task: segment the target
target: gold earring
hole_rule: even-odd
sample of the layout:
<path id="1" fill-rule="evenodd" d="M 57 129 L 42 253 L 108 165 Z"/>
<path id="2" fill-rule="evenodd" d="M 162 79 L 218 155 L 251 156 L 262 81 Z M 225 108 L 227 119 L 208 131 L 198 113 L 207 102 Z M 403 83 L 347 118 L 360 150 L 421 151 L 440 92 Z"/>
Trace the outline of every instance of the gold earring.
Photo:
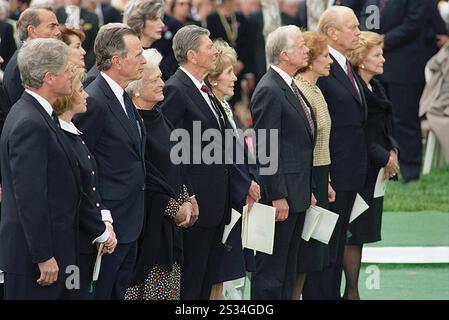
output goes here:
<path id="1" fill-rule="evenodd" d="M 216 82 L 210 84 L 213 86 L 217 86 L 219 84 Z"/>
<path id="2" fill-rule="evenodd" d="M 362 64 L 361 63 L 360 67 L 363 71 L 365 68 L 366 67 Z"/>
<path id="3" fill-rule="evenodd" d="M 138 92 L 136 92 L 135 95 L 135 97 L 140 97 L 140 93 Z"/>

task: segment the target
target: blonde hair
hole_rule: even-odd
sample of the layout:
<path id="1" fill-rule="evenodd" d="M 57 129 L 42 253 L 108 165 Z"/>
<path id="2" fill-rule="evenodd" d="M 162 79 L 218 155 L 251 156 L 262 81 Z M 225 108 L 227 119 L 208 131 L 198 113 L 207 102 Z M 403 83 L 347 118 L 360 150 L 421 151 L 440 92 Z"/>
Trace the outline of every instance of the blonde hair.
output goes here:
<path id="1" fill-rule="evenodd" d="M 230 66 L 234 66 L 237 61 L 237 54 L 235 50 L 226 42 L 222 40 L 217 40 L 213 42 L 215 47 L 219 53 L 214 70 L 209 73 L 209 77 L 212 79 L 216 79 L 222 74 L 224 70 Z"/>
<path id="2" fill-rule="evenodd" d="M 357 48 L 348 53 L 347 57 L 354 66 L 357 67 L 361 65 L 363 61 L 366 57 L 370 49 L 374 47 L 379 45 L 383 47 L 384 41 L 384 37 L 377 33 L 369 31 L 363 31 L 360 36 L 359 41 Z"/>
<path id="3" fill-rule="evenodd" d="M 84 68 L 76 64 L 70 63 L 69 69 L 73 74 L 73 78 L 71 81 L 71 94 L 69 95 L 57 98 L 57 99 L 52 106 L 55 112 L 59 116 L 67 111 L 72 109 L 72 105 L 73 101 L 78 94 L 77 89 L 75 86 L 80 80 L 82 82 L 85 76 L 86 72 Z"/>

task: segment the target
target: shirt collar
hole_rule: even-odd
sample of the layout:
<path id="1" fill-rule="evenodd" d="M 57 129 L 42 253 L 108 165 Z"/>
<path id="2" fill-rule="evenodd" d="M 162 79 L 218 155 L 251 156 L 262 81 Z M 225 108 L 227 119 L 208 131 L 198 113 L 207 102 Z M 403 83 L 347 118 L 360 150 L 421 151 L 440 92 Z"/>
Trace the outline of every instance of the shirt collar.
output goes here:
<path id="1" fill-rule="evenodd" d="M 47 113 L 52 117 L 53 109 L 50 103 L 44 98 L 38 94 L 28 89 L 25 89 L 25 93 L 26 92 L 35 98 L 41 105 Z"/>
<path id="2" fill-rule="evenodd" d="M 280 68 L 274 65 L 271 65 L 271 68 L 278 73 L 285 82 L 291 87 L 293 79 L 292 77 Z"/>
<path id="3" fill-rule="evenodd" d="M 76 127 L 72 122 L 69 123 L 59 118 L 59 122 L 61 127 L 61 129 L 65 131 L 73 134 L 78 135 L 82 134 Z"/>
<path id="4" fill-rule="evenodd" d="M 346 66 L 346 62 L 347 58 L 341 53 L 335 49 L 330 46 L 328 46 L 330 54 L 336 59 L 338 63 L 344 71 L 346 73 L 347 73 Z"/>
<path id="5" fill-rule="evenodd" d="M 124 89 L 115 81 L 106 74 L 104 72 L 100 72 L 103 77 L 106 81 L 120 102 L 121 101 L 123 100 Z"/>
<path id="6" fill-rule="evenodd" d="M 201 90 L 202 85 L 204 85 L 204 81 L 201 83 L 189 72 L 184 68 L 182 66 L 178 67 L 190 78 L 198 89 L 198 90 L 202 91 Z"/>

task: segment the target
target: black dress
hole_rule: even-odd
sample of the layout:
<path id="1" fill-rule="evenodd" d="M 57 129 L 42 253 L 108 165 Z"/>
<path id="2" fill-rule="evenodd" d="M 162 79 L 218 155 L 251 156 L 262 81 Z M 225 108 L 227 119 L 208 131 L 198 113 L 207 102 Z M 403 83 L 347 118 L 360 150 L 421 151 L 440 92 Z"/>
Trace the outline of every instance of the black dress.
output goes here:
<path id="1" fill-rule="evenodd" d="M 125 299 L 179 299 L 180 289 L 180 269 L 183 259 L 182 231 L 168 215 L 172 212 L 177 212 L 180 205 L 189 200 L 187 189 L 183 183 L 184 172 L 182 165 L 174 165 L 170 159 L 170 150 L 174 143 L 169 140 L 173 127 L 160 112 L 157 105 L 151 110 L 139 110 L 147 131 L 147 136 L 145 152 L 146 176 L 146 214 L 144 228 L 138 242 L 138 256 L 133 279 L 130 287 L 127 291 Z"/>
<path id="2" fill-rule="evenodd" d="M 388 99 L 384 89 L 379 81 L 374 79 L 369 83 L 372 87 L 372 92 L 367 86 L 365 82 L 361 81 L 366 98 L 368 110 L 368 115 L 366 127 L 366 133 L 368 148 L 368 154 L 369 158 L 366 181 L 363 190 L 360 194 L 367 204 L 370 206 L 368 210 L 362 214 L 349 225 L 348 241 L 347 244 L 352 245 L 360 245 L 366 243 L 381 241 L 382 210 L 383 212 L 383 197 L 373 198 L 375 185 L 379 170 L 387 164 L 389 159 L 389 151 L 393 149 L 397 149 L 397 144 L 392 136 L 392 104 Z"/>
<path id="3" fill-rule="evenodd" d="M 67 136 L 66 140 L 72 149 L 79 167 L 82 187 L 82 195 L 79 207 L 80 224 L 79 233 L 79 256 L 80 278 L 80 290 L 75 290 L 75 297 L 78 299 L 92 299 L 93 297 L 89 291 L 95 261 L 97 252 L 96 246 L 92 243 L 96 237 L 102 235 L 106 228 L 102 220 L 101 210 L 104 209 L 98 189 L 97 168 L 95 160 L 92 154 L 82 139 L 81 133 L 73 126 L 63 124 L 60 119 L 61 128 Z"/>

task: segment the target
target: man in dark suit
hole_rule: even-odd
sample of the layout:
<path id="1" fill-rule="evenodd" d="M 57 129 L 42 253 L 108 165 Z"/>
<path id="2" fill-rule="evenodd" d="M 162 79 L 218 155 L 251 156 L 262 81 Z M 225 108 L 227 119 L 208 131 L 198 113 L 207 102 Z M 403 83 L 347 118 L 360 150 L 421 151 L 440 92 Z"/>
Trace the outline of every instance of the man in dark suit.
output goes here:
<path id="1" fill-rule="evenodd" d="M 137 254 L 137 240 L 143 226 L 144 214 L 144 143 L 146 135 L 142 120 L 124 89 L 129 83 L 142 77 L 145 60 L 142 54 L 142 46 L 136 33 L 126 25 L 120 24 L 112 28 L 101 27 L 95 42 L 95 52 L 100 75 L 85 89 L 89 95 L 87 112 L 78 116 L 75 120 L 77 127 L 83 132 L 87 146 L 97 161 L 98 172 L 91 172 L 100 176 L 98 189 L 104 205 L 111 212 L 118 244 L 114 253 L 103 257 L 101 269 L 95 292 L 96 299 L 123 299 L 126 290 L 130 283 Z"/>
<path id="2" fill-rule="evenodd" d="M 81 0 L 66 0 L 66 6 L 57 9 L 56 13 L 59 23 L 64 24 L 68 24 L 83 31 L 86 37 L 83 46 L 86 52 L 85 63 L 86 61 L 86 68 L 89 69 L 95 64 L 95 55 L 93 51 L 95 38 L 99 29 L 99 22 L 96 13 L 81 7 L 80 6 Z"/>
<path id="3" fill-rule="evenodd" d="M 14 54 L 17 48 L 14 38 L 13 28 L 12 25 L 6 22 L 0 21 L 0 56 L 4 59 L 4 63 L 1 66 L 1 70 L 5 70 L 7 64 Z"/>
<path id="4" fill-rule="evenodd" d="M 256 253 L 256 270 L 253 274 L 251 284 L 251 299 L 270 299 L 277 300 L 292 299 L 293 287 L 297 264 L 300 236 L 304 221 L 305 212 L 311 205 L 313 153 L 316 123 L 310 106 L 293 81 L 293 77 L 299 69 L 307 66 L 308 49 L 298 27 L 290 25 L 281 27 L 272 32 L 267 38 L 266 53 L 271 67 L 258 83 L 250 104 L 256 134 L 260 134 L 259 130 L 277 130 L 277 140 L 271 141 L 271 135 L 267 132 L 268 139 L 257 141 L 257 153 L 258 159 L 271 149 L 272 144 L 277 144 L 278 153 L 269 155 L 278 164 L 275 173 L 263 174 L 261 168 L 262 196 L 263 202 L 276 208 L 276 221 L 273 254 L 269 255 L 260 252 Z"/>
<path id="5" fill-rule="evenodd" d="M 393 105 L 393 133 L 401 151 L 400 158 L 400 168 L 402 176 L 404 182 L 417 180 L 419 176 L 422 154 L 422 142 L 420 122 L 418 114 L 419 110 L 419 101 L 425 84 L 424 73 L 425 66 L 429 57 L 426 48 L 425 40 L 428 29 L 426 25 L 432 13 L 433 1 L 409 0 L 397 0 L 393 1 L 381 0 L 368 0 L 365 5 L 380 5 L 380 29 L 374 29 L 364 22 L 367 17 L 362 17 L 362 27 L 385 35 L 384 43 L 385 71 L 382 78 L 387 90 L 388 95 Z"/>
<path id="6" fill-rule="evenodd" d="M 191 222 L 194 226 L 184 230 L 183 236 L 184 252 L 184 263 L 182 268 L 181 299 L 209 299 L 211 292 L 212 283 L 219 261 L 219 255 L 222 249 L 221 241 L 225 224 L 230 219 L 230 195 L 229 190 L 230 166 L 224 163 L 223 158 L 208 165 L 201 158 L 201 149 L 199 154 L 192 154 L 186 167 L 189 194 L 196 196 L 191 200 L 194 207 L 194 216 Z M 193 25 L 189 25 L 180 29 L 173 39 L 173 50 L 180 67 L 176 72 L 166 83 L 164 90 L 165 99 L 161 107 L 162 113 L 171 121 L 175 128 L 181 128 L 185 130 L 193 137 L 197 135 L 194 131 L 199 130 L 201 135 L 207 129 L 213 129 L 221 135 L 226 127 L 224 112 L 217 106 L 204 83 L 206 75 L 214 69 L 218 53 L 209 37 L 209 30 Z M 193 153 L 198 152 L 196 148 L 205 146 L 207 142 L 191 141 L 189 145 Z M 223 143 L 214 139 L 213 143 L 223 152 Z"/>
<path id="7" fill-rule="evenodd" d="M 309 299 L 340 299 L 340 289 L 347 232 L 350 215 L 356 195 L 363 187 L 366 178 L 367 162 L 367 148 L 364 128 L 367 115 L 366 103 L 362 88 L 351 65 L 345 56 L 347 52 L 356 48 L 358 44 L 360 33 L 358 20 L 351 8 L 340 6 L 335 6 L 327 9 L 320 18 L 318 30 L 328 37 L 329 51 L 334 62 L 331 66 L 330 76 L 319 78 L 317 83 L 327 102 L 332 121 L 330 144 L 331 157 L 330 174 L 331 184 L 336 193 L 336 200 L 331 206 L 331 211 L 340 215 L 337 224 L 329 243 L 330 249 L 330 266 L 312 277 L 308 277 L 307 282 L 316 284 L 309 293 Z"/>
<path id="8" fill-rule="evenodd" d="M 42 8 L 36 9 L 31 8 L 26 10 L 20 15 L 17 26 L 20 41 L 26 42 L 33 39 L 42 38 L 53 38 L 58 39 L 61 34 L 58 27 L 58 22 L 54 13 L 47 9 Z M 5 108 L 9 112 L 10 107 L 18 101 L 24 91 L 17 62 L 17 56 L 18 52 L 16 51 L 6 67 L 3 80 L 5 89 L 9 98 L 10 105 Z"/>
<path id="9" fill-rule="evenodd" d="M 70 94 L 72 74 L 68 67 L 68 47 L 60 41 L 52 39 L 38 39 L 26 43 L 19 53 L 18 63 L 26 91 L 11 110 L 5 123 L 0 142 L 2 182 L 2 215 L 0 225 L 0 267 L 5 273 L 5 299 L 66 299 L 71 297 L 72 293 L 66 283 L 67 267 L 77 265 L 77 254 L 78 206 L 80 199 L 80 181 L 79 172 L 70 150 L 66 145 L 63 134 L 59 127 L 51 105 L 57 97 Z"/>

